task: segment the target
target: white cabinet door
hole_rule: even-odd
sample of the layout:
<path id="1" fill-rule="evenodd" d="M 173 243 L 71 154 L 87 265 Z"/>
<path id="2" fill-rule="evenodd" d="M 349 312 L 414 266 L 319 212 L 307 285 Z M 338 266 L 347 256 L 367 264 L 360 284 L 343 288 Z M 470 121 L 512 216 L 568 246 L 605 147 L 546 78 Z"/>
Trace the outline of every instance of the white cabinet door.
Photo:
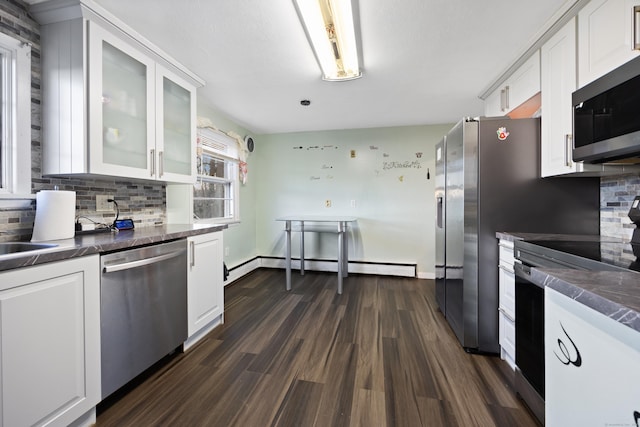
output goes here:
<path id="1" fill-rule="evenodd" d="M 545 415 L 547 426 L 633 426 L 637 424 L 634 414 L 640 412 L 640 333 L 589 308 L 547 287 L 545 293 Z"/>
<path id="2" fill-rule="evenodd" d="M 156 65 L 156 87 L 155 91 L 157 95 L 156 112 L 156 148 L 158 157 L 157 162 L 158 166 L 157 175 L 160 180 L 179 183 L 195 183 L 196 177 L 196 91 L 195 87 L 160 65 Z"/>
<path id="3" fill-rule="evenodd" d="M 506 115 L 528 100 L 540 91 L 540 53 L 537 51 L 525 62 L 498 88 L 485 99 L 485 115 L 490 117 Z"/>
<path id="4" fill-rule="evenodd" d="M 572 106 L 571 97 L 576 88 L 576 47 L 575 18 L 573 18 L 549 40 L 541 47 L 541 86 L 542 90 L 541 153 L 541 176 L 544 177 L 575 172 L 577 167 L 572 160 Z"/>
<path id="5" fill-rule="evenodd" d="M 633 49 L 634 39 L 638 38 L 637 30 L 634 26 L 634 7 L 640 5 L 640 0 L 590 0 L 578 14 L 578 56 L 579 60 L 578 77 L 578 87 L 582 87 L 633 58 L 638 55 L 639 51 Z"/>
<path id="6" fill-rule="evenodd" d="M 500 87 L 492 92 L 484 101 L 484 113 L 486 117 L 496 117 L 505 115 L 505 110 L 503 106 L 504 100 L 503 98 L 504 94 L 504 87 Z"/>
<path id="7" fill-rule="evenodd" d="M 0 425 L 5 427 L 35 425 L 66 426 L 96 406 L 100 399 L 100 342 L 99 259 L 97 255 L 5 272 L 0 274 L 0 353 L 1 408 Z"/>
<path id="8" fill-rule="evenodd" d="M 152 60 L 96 24 L 89 22 L 89 95 L 90 143 L 89 168 L 90 173 L 145 179 L 156 179 L 155 114 L 155 65 Z"/>
<path id="9" fill-rule="evenodd" d="M 224 306 L 223 261 L 223 245 L 222 232 L 216 232 L 207 234 L 188 237 L 190 254 L 188 273 L 188 332 L 189 338 L 214 321 L 223 314 Z"/>
<path id="10" fill-rule="evenodd" d="M 507 91 L 507 110 L 510 111 L 516 108 L 540 91 L 540 54 L 537 50 L 527 61 L 518 68 L 508 80 Z"/>

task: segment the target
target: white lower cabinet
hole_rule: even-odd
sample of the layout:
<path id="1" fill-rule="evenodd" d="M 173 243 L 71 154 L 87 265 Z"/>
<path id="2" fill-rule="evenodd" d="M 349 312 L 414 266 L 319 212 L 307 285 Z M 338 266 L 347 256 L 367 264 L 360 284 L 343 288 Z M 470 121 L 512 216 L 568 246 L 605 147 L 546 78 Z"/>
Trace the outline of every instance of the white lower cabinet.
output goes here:
<path id="1" fill-rule="evenodd" d="M 99 256 L 95 255 L 8 271 L 0 273 L 0 426 L 6 427 L 21 426 L 67 426 L 90 412 L 95 417 L 94 409 L 100 399 L 100 316 Z"/>
<path id="2" fill-rule="evenodd" d="M 500 353 L 501 359 L 506 361 L 512 369 L 515 369 L 515 284 L 514 261 L 514 245 L 512 241 L 507 241 L 502 238 L 499 242 L 499 336 Z"/>
<path id="3" fill-rule="evenodd" d="M 224 304 L 223 255 L 223 232 L 211 233 L 189 237 L 188 294 L 188 339 L 184 346 L 185 350 L 194 344 L 214 327 L 223 322 Z"/>
<path id="4" fill-rule="evenodd" d="M 640 412 L 640 332 L 607 317 L 547 287 L 545 293 L 545 410 L 546 426 L 637 426 Z"/>

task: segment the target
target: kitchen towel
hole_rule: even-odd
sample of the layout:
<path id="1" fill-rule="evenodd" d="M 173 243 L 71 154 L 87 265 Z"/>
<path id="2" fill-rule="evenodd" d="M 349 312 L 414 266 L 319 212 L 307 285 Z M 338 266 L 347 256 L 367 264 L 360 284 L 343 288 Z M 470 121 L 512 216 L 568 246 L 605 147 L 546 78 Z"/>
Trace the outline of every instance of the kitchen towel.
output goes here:
<path id="1" fill-rule="evenodd" d="M 36 198 L 36 213 L 33 233 L 31 241 L 36 242 L 63 239 L 72 238 L 75 234 L 75 213 L 76 193 L 72 191 L 43 190 L 37 193 Z"/>

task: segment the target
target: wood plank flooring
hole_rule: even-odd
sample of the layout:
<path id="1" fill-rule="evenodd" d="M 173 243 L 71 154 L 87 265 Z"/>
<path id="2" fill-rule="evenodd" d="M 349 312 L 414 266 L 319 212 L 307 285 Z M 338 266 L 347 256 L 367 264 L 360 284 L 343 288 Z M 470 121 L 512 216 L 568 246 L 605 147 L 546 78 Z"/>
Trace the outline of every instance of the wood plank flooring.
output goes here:
<path id="1" fill-rule="evenodd" d="M 511 388 L 508 375 L 498 357 L 467 354 L 463 351 L 436 305 L 434 281 L 378 276 L 353 275 L 345 279 L 343 295 L 337 295 L 335 273 L 307 272 L 303 277 L 293 273 L 293 291 L 286 292 L 284 270 L 260 269 L 225 289 L 225 322 L 189 351 L 165 360 L 117 396 L 98 407 L 97 426 L 344 426 L 538 426 Z"/>

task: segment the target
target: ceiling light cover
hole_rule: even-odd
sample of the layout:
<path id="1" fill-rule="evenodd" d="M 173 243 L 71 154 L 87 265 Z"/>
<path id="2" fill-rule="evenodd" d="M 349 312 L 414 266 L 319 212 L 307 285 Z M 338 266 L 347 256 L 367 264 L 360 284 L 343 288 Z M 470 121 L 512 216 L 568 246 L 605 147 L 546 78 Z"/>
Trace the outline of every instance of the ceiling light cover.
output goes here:
<path id="1" fill-rule="evenodd" d="M 324 80 L 334 81 L 349 80 L 361 77 L 361 72 L 359 66 L 352 2 L 357 0 L 293 0 L 306 33 L 318 62 L 322 70 Z"/>

